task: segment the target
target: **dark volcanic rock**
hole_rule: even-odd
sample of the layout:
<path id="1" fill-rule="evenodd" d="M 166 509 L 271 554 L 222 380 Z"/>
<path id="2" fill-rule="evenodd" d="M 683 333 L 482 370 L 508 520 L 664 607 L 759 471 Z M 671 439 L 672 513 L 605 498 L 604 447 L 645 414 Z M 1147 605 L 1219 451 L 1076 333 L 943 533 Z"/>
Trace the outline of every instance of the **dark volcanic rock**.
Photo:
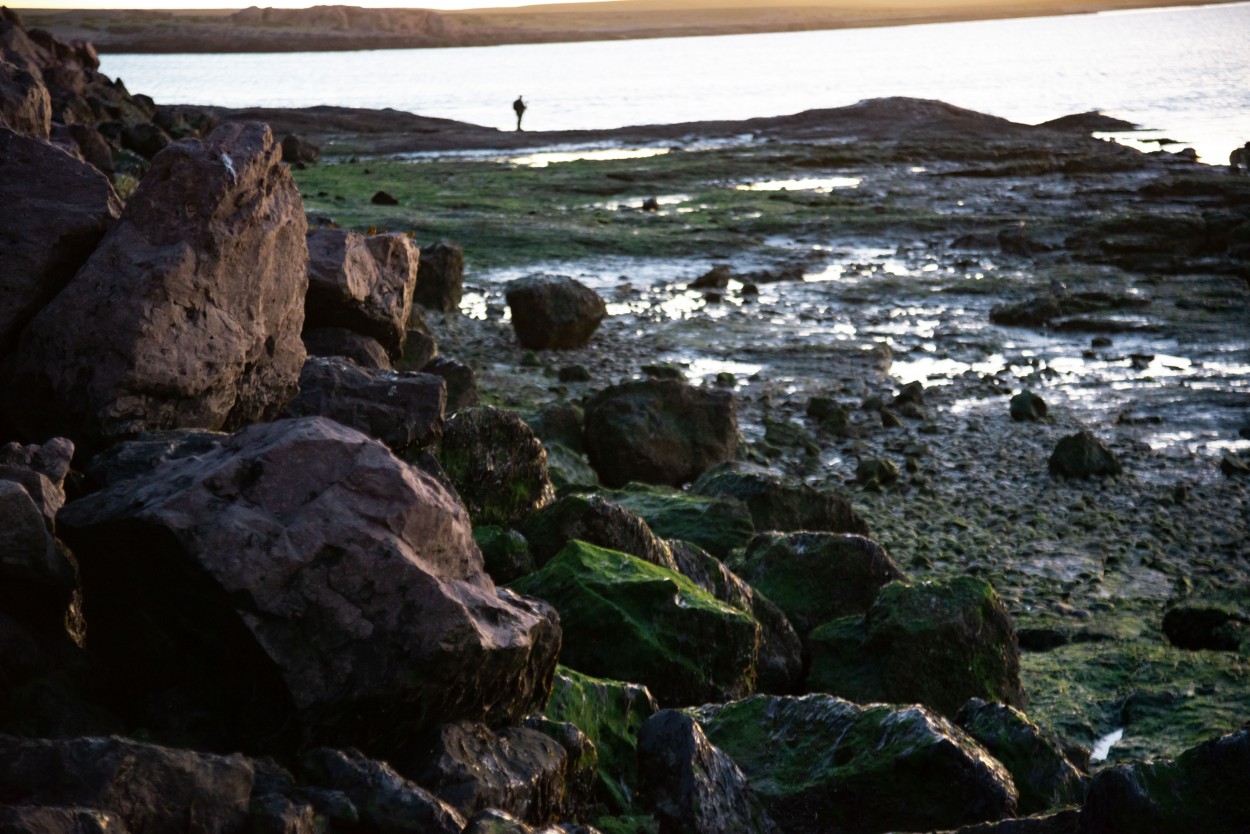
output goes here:
<path id="1" fill-rule="evenodd" d="M 512 323 L 520 344 L 527 349 L 570 349 L 585 346 L 607 313 L 605 304 L 598 294 L 569 276 L 538 274 L 510 281 L 505 288 L 506 300 L 512 312 Z"/>
<path id="2" fill-rule="evenodd" d="M 156 734 L 183 733 L 213 747 L 278 747 L 302 739 L 357 746 L 382 756 L 413 733 L 437 723 L 464 718 L 502 725 L 535 711 L 546 699 L 560 639 L 552 609 L 496 588 L 483 569 L 466 516 L 453 495 L 421 471 L 400 462 L 381 444 L 326 419 L 310 418 L 257 426 L 233 436 L 200 457 L 170 461 L 141 481 L 120 484 L 67 506 L 59 516 L 60 530 L 80 560 L 93 649 L 109 671 L 106 688 L 113 702 Z"/>
<path id="3" fill-rule="evenodd" d="M 1009 408 L 1010 415 L 1013 420 L 1023 422 L 1044 420 L 1047 416 L 1048 408 L 1044 400 L 1033 392 L 1026 390 L 1013 396 L 1010 401 Z"/>
<path id="4" fill-rule="evenodd" d="M 1250 829 L 1250 806 L 1244 801 L 1250 788 L 1250 729 L 1242 729 L 1228 735 L 1207 741 L 1182 753 L 1177 759 L 1123 764 L 1102 769 L 1093 779 L 1081 816 L 1081 834 L 1110 834 L 1122 832 L 1150 831 L 1154 834 L 1242 834 Z"/>
<path id="5" fill-rule="evenodd" d="M 324 328 L 305 328 L 302 334 L 302 340 L 309 355 L 324 357 L 346 357 L 361 367 L 376 370 L 390 370 L 392 366 L 390 358 L 386 351 L 378 341 L 370 337 L 345 328 L 333 327 Z"/>
<path id="6" fill-rule="evenodd" d="M 434 445 L 442 436 L 445 387 L 442 378 L 429 374 L 368 371 L 343 358 L 309 358 L 300 376 L 300 392 L 287 408 L 286 417 L 325 416 L 383 442 L 397 454 L 407 456 Z"/>
<path id="7" fill-rule="evenodd" d="M 467 817 L 489 808 L 502 810 L 530 824 L 544 824 L 556 817 L 562 809 L 565 786 L 564 782 L 568 755 L 561 745 L 544 733 L 524 727 L 513 727 L 494 732 L 480 723 L 458 722 L 437 727 L 416 744 L 403 769 L 408 776 Z"/>
<path id="8" fill-rule="evenodd" d="M 317 163 L 320 158 L 320 150 L 302 137 L 294 134 L 285 135 L 281 142 L 283 162 L 292 163 Z"/>
<path id="9" fill-rule="evenodd" d="M 0 57 L 0 127 L 6 127 L 18 133 L 45 140 L 49 138 L 51 122 L 51 102 L 48 91 L 40 78 Z"/>
<path id="10" fill-rule="evenodd" d="M 0 357 L 7 353 L 16 340 L 21 328 L 70 281 L 120 214 L 123 206 L 105 177 L 89 165 L 74 158 L 53 145 L 0 127 L 0 265 Z"/>
<path id="11" fill-rule="evenodd" d="M 678 571 L 672 551 L 668 544 L 654 534 L 641 518 L 623 507 L 596 496 L 569 495 L 563 497 L 531 514 L 521 522 L 520 529 L 528 541 L 538 567 L 548 563 L 570 540 L 577 539 L 602 547 L 627 553 L 648 562 Z"/>
<path id="12" fill-rule="evenodd" d="M 398 774 L 385 763 L 371 760 L 354 750 L 343 751 L 318 747 L 306 754 L 301 762 L 305 780 L 314 785 L 340 792 L 355 806 L 364 829 L 382 834 L 403 834 L 416 831 L 425 834 L 460 834 L 466 823 L 456 810 L 429 792 Z"/>
<path id="13" fill-rule="evenodd" d="M 748 464 L 727 463 L 705 472 L 691 487 L 691 491 L 700 495 L 738 499 L 748 506 L 756 531 L 820 531 L 868 535 L 868 525 L 856 514 L 847 500 L 840 495 L 815 489 L 806 484 L 787 480 L 765 469 Z"/>
<path id="14" fill-rule="evenodd" d="M 476 374 L 468 364 L 440 355 L 434 357 L 421 367 L 421 372 L 442 377 L 446 383 L 447 397 L 445 413 L 449 416 L 477 405 L 479 398 Z"/>
<path id="15" fill-rule="evenodd" d="M 725 832 L 771 833 L 777 828 L 762 810 L 743 773 L 730 757 L 709 742 L 700 725 L 686 713 L 664 709 L 649 718 L 639 733 L 638 746 L 640 789 L 644 804 L 659 818 L 662 830 L 695 834 L 721 834 Z"/>
<path id="16" fill-rule="evenodd" d="M 737 447 L 738 435 L 735 404 L 731 392 L 695 388 L 683 382 L 668 380 L 643 380 L 609 387 L 592 398 L 585 408 L 585 445 L 590 462 L 605 485 L 619 487 L 633 481 L 680 486 L 696 478 L 711 466 L 732 459 Z"/>
<path id="17" fill-rule="evenodd" d="M 1089 432 L 1083 431 L 1076 434 L 1065 436 L 1058 442 L 1048 462 L 1049 473 L 1054 476 L 1086 478 L 1090 477 L 1119 476 L 1122 472 L 1122 467 L 1113 452 Z"/>
<path id="18" fill-rule="evenodd" d="M 1000 703 L 988 703 L 980 699 L 972 699 L 961 708 L 955 719 L 956 723 L 992 754 L 1011 774 L 1019 795 L 1018 811 L 1022 814 L 1031 814 L 1063 806 L 1079 805 L 1084 799 L 1087 778 L 1065 757 L 1061 744 L 1014 708 Z"/>
<path id="19" fill-rule="evenodd" d="M 907 578 L 878 543 L 865 537 L 847 534 L 807 533 L 779 534 L 759 534 L 751 540 L 741 561 L 734 564 L 742 578 L 780 607 L 801 635 L 805 635 L 818 626 L 838 618 L 866 613 L 880 590 L 889 582 Z"/>
<path id="20" fill-rule="evenodd" d="M 403 234 L 372 235 L 366 236 L 342 229 L 318 229 L 308 232 L 309 278 L 305 312 L 305 328 L 343 327 L 377 339 L 393 358 L 402 354 L 417 278 L 419 248 Z"/>
<path id="21" fill-rule="evenodd" d="M 447 420 L 439 455 L 440 463 L 458 492 L 475 524 L 512 524 L 553 501 L 555 494 L 547 470 L 545 449 L 526 424 L 513 412 L 487 407 L 479 407 L 460 411 Z"/>
<path id="22" fill-rule="evenodd" d="M 0 803 L 14 805 L 76 806 L 114 814 L 132 833 L 178 831 L 193 834 L 230 834 L 245 830 L 255 775 L 252 763 L 239 755 L 219 756 L 166 748 L 119 738 L 85 738 L 38 740 L 0 736 Z"/>
<path id="23" fill-rule="evenodd" d="M 787 834 L 825 834 L 832 832 L 927 831 L 1012 816 L 1018 796 L 1007 771 L 953 723 L 920 706 L 900 708 L 880 703 L 864 707 L 829 695 L 810 695 L 800 698 L 757 696 L 731 704 L 705 706 L 693 712 L 711 742 L 730 756 L 745 773 L 766 811 Z"/>
<path id="24" fill-rule="evenodd" d="M 299 337 L 307 278 L 304 213 L 299 194 L 266 126 L 231 124 L 218 129 L 208 140 L 179 142 L 160 154 L 116 224 L 68 286 L 28 324 L 12 356 L 10 388 L 3 399 L 7 418 L 26 436 L 38 439 L 57 433 L 97 444 L 160 428 L 230 429 L 278 414 L 294 392 L 306 352 Z"/>
<path id="25" fill-rule="evenodd" d="M 458 309 L 463 293 L 464 254 L 461 247 L 445 240 L 441 240 L 431 246 L 423 247 L 421 251 L 418 277 L 414 301 L 425 308 L 445 312 L 454 312 Z"/>
<path id="26" fill-rule="evenodd" d="M 754 686 L 760 628 L 751 615 L 720 602 L 683 575 L 619 552 L 572 540 L 547 566 L 511 584 L 510 588 L 548 600 L 559 611 L 564 637 L 561 661 L 587 673 L 639 681 L 653 691 L 662 704 L 685 705 L 745 696 Z"/>
<path id="27" fill-rule="evenodd" d="M 808 685 L 813 690 L 827 692 L 861 702 L 919 703 L 952 717 L 969 698 L 977 697 L 1023 708 L 1027 703 L 1019 678 L 1019 652 L 1010 614 L 991 586 L 983 580 L 962 576 L 948 580 L 914 583 L 893 582 L 881 589 L 865 617 L 837 619 L 809 633 L 811 664 Z"/>

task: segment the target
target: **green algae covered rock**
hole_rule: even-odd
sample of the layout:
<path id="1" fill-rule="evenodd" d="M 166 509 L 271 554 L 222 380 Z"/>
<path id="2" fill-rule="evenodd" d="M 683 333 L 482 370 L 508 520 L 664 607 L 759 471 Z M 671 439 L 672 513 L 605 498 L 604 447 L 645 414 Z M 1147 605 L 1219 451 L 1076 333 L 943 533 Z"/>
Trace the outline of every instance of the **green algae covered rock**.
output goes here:
<path id="1" fill-rule="evenodd" d="M 597 474 L 586 461 L 582 453 L 571 448 L 562 443 L 543 441 L 547 455 L 548 472 L 553 485 L 559 491 L 593 488 L 598 482 Z"/>
<path id="2" fill-rule="evenodd" d="M 740 697 L 753 691 L 761 626 L 748 614 L 719 601 L 681 574 L 620 552 L 573 540 L 541 569 L 511 584 L 512 590 L 544 599 L 558 609 L 564 638 L 561 660 L 588 673 L 637 681 L 647 685 L 663 705 L 685 705 Z"/>
<path id="3" fill-rule="evenodd" d="M 596 798 L 614 813 L 626 813 L 633 809 L 637 784 L 636 750 L 638 733 L 642 725 L 659 708 L 647 687 L 637 684 L 596 678 L 559 666 L 554 677 L 552 694 L 543 715 L 551 721 L 572 723 L 592 741 L 598 756 L 598 773 L 596 783 Z"/>
<path id="4" fill-rule="evenodd" d="M 1026 700 L 1019 678 L 1019 653 L 1011 617 L 990 584 L 971 577 L 957 577 L 949 580 L 914 583 L 894 582 L 883 587 L 865 616 L 838 619 L 809 633 L 811 661 L 808 684 L 811 690 L 833 693 L 859 702 L 880 701 L 923 704 L 946 716 L 953 716 L 969 698 L 977 697 L 1024 708 Z"/>
<path id="5" fill-rule="evenodd" d="M 1250 829 L 1250 804 L 1246 800 L 1250 792 L 1250 727 L 1203 743 L 1186 751 L 1174 760 L 1136 762 L 1105 768 L 1094 777 L 1082 812 L 1081 827 L 1082 834 L 1111 834 L 1115 832 L 1151 832 L 1155 834 L 1243 834 Z"/>
<path id="6" fill-rule="evenodd" d="M 702 496 L 667 487 L 630 484 L 623 489 L 603 492 L 604 497 L 641 516 L 658 536 L 687 541 L 723 560 L 731 551 L 744 545 L 756 531 L 750 512 L 743 502 L 734 498 Z"/>
<path id="7" fill-rule="evenodd" d="M 1060 438 L 1048 462 L 1048 468 L 1051 475 L 1070 478 L 1111 477 L 1119 476 L 1122 472 L 1122 467 L 1115 455 L 1108 447 L 1086 430 L 1078 433 Z"/>
<path id="8" fill-rule="evenodd" d="M 1001 762 L 1011 774 L 1020 796 L 1018 809 L 1020 814 L 1031 814 L 1062 806 L 1079 805 L 1084 799 L 1087 778 L 1066 757 L 1058 741 L 1047 734 L 1018 710 L 1004 704 L 986 702 L 980 699 L 972 699 L 960 709 L 955 722 Z"/>
<path id="9" fill-rule="evenodd" d="M 846 499 L 834 493 L 819 491 L 806 484 L 787 480 L 761 467 L 740 463 L 725 463 L 708 470 L 691 487 L 691 493 L 712 497 L 737 499 L 747 504 L 756 531 L 789 531 L 806 530 L 868 534 L 867 524 L 856 514 Z"/>
<path id="10" fill-rule="evenodd" d="M 623 507 L 597 496 L 568 495 L 530 515 L 521 524 L 521 530 L 527 539 L 539 567 L 546 564 L 572 540 L 576 539 L 598 546 L 627 553 L 650 563 L 677 570 L 669 545 L 654 534 L 643 519 Z"/>
<path id="11" fill-rule="evenodd" d="M 525 423 L 513 412 L 488 407 L 476 407 L 459 411 L 446 421 L 438 459 L 461 498 L 475 525 L 509 525 L 555 499 L 554 490 L 548 474 L 545 449 Z"/>
<path id="12" fill-rule="evenodd" d="M 534 561 L 526 539 L 517 531 L 494 525 L 486 525 L 473 528 L 473 537 L 483 555 L 486 571 L 497 584 L 505 584 L 534 570 Z"/>
<path id="13" fill-rule="evenodd" d="M 764 533 L 752 539 L 743 558 L 732 565 L 744 580 L 781 608 L 800 635 L 806 635 L 818 626 L 841 617 L 865 613 L 883 586 L 892 581 L 906 579 L 905 575 L 877 542 L 859 535 L 820 533 Z"/>
<path id="14" fill-rule="evenodd" d="M 1018 797 L 1009 773 L 979 745 L 949 721 L 920 706 L 902 708 L 883 704 L 861 706 L 833 696 L 814 694 L 799 698 L 756 696 L 734 703 L 701 707 L 693 712 L 711 742 L 730 756 L 745 773 L 766 811 L 786 834 L 828 834 L 834 832 L 916 831 L 949 828 L 1013 815 Z"/>

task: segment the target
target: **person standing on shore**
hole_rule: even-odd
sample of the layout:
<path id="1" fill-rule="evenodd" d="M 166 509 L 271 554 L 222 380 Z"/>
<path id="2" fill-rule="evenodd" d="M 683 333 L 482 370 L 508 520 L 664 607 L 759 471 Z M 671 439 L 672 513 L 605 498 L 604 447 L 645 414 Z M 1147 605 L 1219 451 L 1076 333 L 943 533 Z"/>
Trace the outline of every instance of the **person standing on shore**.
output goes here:
<path id="1" fill-rule="evenodd" d="M 516 130 L 521 131 L 522 129 L 521 124 L 523 115 L 527 108 L 527 106 L 523 100 L 522 96 L 518 95 L 517 99 L 513 103 L 513 109 L 516 114 L 517 122 Z"/>

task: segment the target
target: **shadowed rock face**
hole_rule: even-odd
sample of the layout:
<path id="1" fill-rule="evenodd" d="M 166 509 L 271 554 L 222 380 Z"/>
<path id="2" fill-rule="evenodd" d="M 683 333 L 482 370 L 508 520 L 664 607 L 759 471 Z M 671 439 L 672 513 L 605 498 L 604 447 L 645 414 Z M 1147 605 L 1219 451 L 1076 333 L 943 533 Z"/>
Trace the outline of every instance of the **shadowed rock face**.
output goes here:
<path id="1" fill-rule="evenodd" d="M 102 173 L 47 142 L 0 127 L 0 265 L 0 357 L 15 343 L 21 328 L 70 281 L 121 213 L 123 205 Z"/>
<path id="2" fill-rule="evenodd" d="M 50 133 L 51 117 L 51 103 L 48 90 L 36 76 L 0 57 L 0 125 L 37 138 L 47 139 Z"/>
<path id="3" fill-rule="evenodd" d="M 294 393 L 305 353 L 300 337 L 307 277 L 306 223 L 299 194 L 267 125 L 229 123 L 204 140 L 178 142 L 159 154 L 117 223 L 71 283 L 29 323 L 15 351 L 6 414 L 23 435 L 38 439 L 57 433 L 96 445 L 152 429 L 177 428 L 231 429 L 276 415 Z"/>
<path id="4" fill-rule="evenodd" d="M 110 674 L 105 687 L 119 707 L 160 735 L 181 733 L 217 749 L 286 748 L 303 740 L 356 746 L 381 757 L 430 724 L 466 717 L 496 725 L 513 722 L 541 707 L 549 692 L 560 639 L 554 612 L 544 604 L 497 589 L 485 573 L 466 516 L 454 497 L 430 477 L 400 461 L 378 442 L 321 417 L 255 426 L 197 457 L 173 460 L 140 479 L 119 484 L 66 507 L 59 517 L 60 530 L 80 559 L 93 648 Z"/>

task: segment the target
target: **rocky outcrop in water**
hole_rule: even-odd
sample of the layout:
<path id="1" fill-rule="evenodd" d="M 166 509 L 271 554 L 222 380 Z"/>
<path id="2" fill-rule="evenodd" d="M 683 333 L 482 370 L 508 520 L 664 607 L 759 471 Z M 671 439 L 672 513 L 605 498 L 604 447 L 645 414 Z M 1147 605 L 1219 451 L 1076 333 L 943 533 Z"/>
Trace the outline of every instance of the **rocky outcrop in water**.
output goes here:
<path id="1" fill-rule="evenodd" d="M 607 314 L 605 302 L 594 291 L 569 276 L 538 274 L 510 281 L 505 289 L 505 296 L 512 313 L 512 323 L 519 342 L 523 347 L 536 350 L 551 349 L 557 350 L 578 348 L 586 344 Z"/>
<path id="2" fill-rule="evenodd" d="M 485 573 L 466 518 L 455 499 L 430 477 L 397 460 L 379 443 L 321 418 L 254 426 L 200 456 L 170 461 L 139 482 L 124 482 L 70 505 L 60 514 L 60 528 L 80 560 L 94 650 L 110 671 L 108 686 L 116 706 L 161 735 L 185 734 L 213 747 L 283 748 L 300 741 L 320 741 L 387 753 L 412 733 L 438 722 L 464 717 L 500 725 L 518 720 L 544 703 L 560 641 L 555 615 L 546 605 L 497 590 Z"/>
<path id="3" fill-rule="evenodd" d="M 10 360 L 4 414 L 27 438 L 36 440 L 58 433 L 93 447 L 152 429 L 180 428 L 231 429 L 278 414 L 293 394 L 306 353 L 299 338 L 307 279 L 303 203 L 266 125 L 225 125 L 204 142 L 178 143 L 161 154 L 118 220 L 70 284 L 26 326 Z"/>

